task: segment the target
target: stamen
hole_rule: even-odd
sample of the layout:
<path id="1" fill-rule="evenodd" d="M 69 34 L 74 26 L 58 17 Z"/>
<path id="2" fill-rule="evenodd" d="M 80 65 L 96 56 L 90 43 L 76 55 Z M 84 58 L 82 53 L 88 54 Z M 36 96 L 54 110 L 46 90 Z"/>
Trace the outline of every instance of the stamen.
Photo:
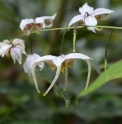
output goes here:
<path id="1" fill-rule="evenodd" d="M 65 92 L 67 88 L 67 84 L 68 74 L 68 67 L 66 67 L 65 70 L 65 85 L 63 91 L 64 92 Z"/>
<path id="2" fill-rule="evenodd" d="M 87 12 L 85 12 L 84 19 L 84 25 L 85 23 L 86 16 L 87 17 L 91 15 Z"/>
<path id="3" fill-rule="evenodd" d="M 38 63 L 34 63 L 32 66 L 32 75 L 35 85 L 36 89 L 38 93 L 41 93 L 38 87 L 37 79 L 36 78 L 35 73 L 35 69 Z"/>
<path id="4" fill-rule="evenodd" d="M 87 62 L 88 68 L 88 73 L 87 80 L 86 84 L 85 89 L 86 90 L 89 84 L 90 77 L 91 73 L 91 64 L 89 60 L 84 60 Z"/>
<path id="5" fill-rule="evenodd" d="M 76 36 L 76 32 L 77 34 L 76 28 L 77 26 L 74 27 L 73 36 L 73 52 L 75 52 L 75 48 Z"/>
<path id="6" fill-rule="evenodd" d="M 51 84 L 47 90 L 43 95 L 44 96 L 48 95 L 47 94 L 56 82 L 59 76 L 61 68 L 62 65 L 58 66 L 57 65 L 57 70 L 56 75 Z"/>

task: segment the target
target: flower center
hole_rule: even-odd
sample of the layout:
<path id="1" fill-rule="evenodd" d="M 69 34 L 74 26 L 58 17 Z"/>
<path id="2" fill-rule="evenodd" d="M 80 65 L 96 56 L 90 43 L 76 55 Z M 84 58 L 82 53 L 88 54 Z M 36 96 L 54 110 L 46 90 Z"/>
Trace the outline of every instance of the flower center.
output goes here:
<path id="1" fill-rule="evenodd" d="M 89 16 L 91 15 L 87 12 L 86 11 L 84 16 L 88 17 Z"/>
<path id="2" fill-rule="evenodd" d="M 87 12 L 85 12 L 84 17 L 84 24 L 85 22 L 86 17 L 90 16 L 91 15 Z"/>

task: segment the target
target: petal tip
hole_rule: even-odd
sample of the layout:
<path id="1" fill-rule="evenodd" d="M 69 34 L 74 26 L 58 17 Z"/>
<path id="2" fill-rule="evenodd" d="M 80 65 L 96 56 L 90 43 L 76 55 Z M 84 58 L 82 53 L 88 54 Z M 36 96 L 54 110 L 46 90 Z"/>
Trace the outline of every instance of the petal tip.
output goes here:
<path id="1" fill-rule="evenodd" d="M 53 20 L 56 18 L 57 14 L 56 12 L 52 17 Z"/>
<path id="2" fill-rule="evenodd" d="M 85 87 L 84 90 L 87 90 L 87 87 Z"/>
<path id="3" fill-rule="evenodd" d="M 40 90 L 38 90 L 36 91 L 40 94 L 41 93 Z"/>
<path id="4" fill-rule="evenodd" d="M 46 96 L 48 94 L 44 93 L 43 96 Z"/>

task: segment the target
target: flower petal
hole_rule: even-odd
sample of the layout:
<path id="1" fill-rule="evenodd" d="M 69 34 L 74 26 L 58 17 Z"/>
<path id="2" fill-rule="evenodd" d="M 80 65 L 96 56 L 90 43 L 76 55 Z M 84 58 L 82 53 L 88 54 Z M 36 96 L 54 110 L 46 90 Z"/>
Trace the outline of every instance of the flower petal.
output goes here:
<path id="1" fill-rule="evenodd" d="M 97 19 L 96 21 L 95 17 L 91 16 L 87 16 L 89 17 L 86 17 L 84 21 L 86 21 L 84 23 L 88 26 L 96 26 L 97 24 Z M 94 27 L 88 27 L 88 30 L 90 30 L 94 32 L 95 32 L 95 31 Z"/>
<path id="2" fill-rule="evenodd" d="M 39 61 L 38 66 L 40 68 L 40 72 L 44 67 L 44 62 L 40 62 Z M 41 57 L 39 55 L 34 53 L 33 55 L 34 59 L 35 60 Z"/>
<path id="3" fill-rule="evenodd" d="M 95 29 L 97 28 L 91 27 L 87 27 L 87 29 L 93 31 L 95 33 L 96 33 Z"/>
<path id="4" fill-rule="evenodd" d="M 6 52 L 12 45 L 11 44 L 1 43 L 0 46 L 0 54 L 3 58 L 5 56 Z"/>
<path id="5" fill-rule="evenodd" d="M 23 65 L 23 66 L 25 73 L 26 73 L 30 76 L 32 72 L 31 65 L 31 63 L 35 61 L 37 59 L 41 57 L 39 55 L 34 53 L 35 54 L 32 54 L 28 55 Z M 44 67 L 44 62 L 39 62 L 38 67 L 40 68 L 40 72 Z"/>
<path id="6" fill-rule="evenodd" d="M 68 59 L 83 59 L 84 60 L 89 59 L 93 59 L 91 58 L 86 55 L 79 53 L 69 53 L 71 54 L 66 55 L 64 59 L 64 61 Z"/>
<path id="7" fill-rule="evenodd" d="M 57 14 L 56 12 L 53 16 L 49 17 L 50 16 L 44 17 L 44 21 L 46 28 L 51 28 L 53 25 L 53 21 L 55 18 Z"/>
<path id="8" fill-rule="evenodd" d="M 55 18 L 57 14 L 56 13 L 52 16 L 44 16 L 35 18 L 35 19 L 36 24 L 40 24 L 44 27 L 42 28 L 49 28 L 53 26 L 53 21 Z"/>
<path id="9" fill-rule="evenodd" d="M 21 50 L 20 52 L 20 49 L 13 47 L 12 49 L 11 47 L 10 53 L 12 58 L 14 62 L 14 64 L 15 64 L 17 57 L 19 60 L 18 60 L 21 64 L 20 60 L 21 61 L 21 58 L 19 58 Z"/>
<path id="10" fill-rule="evenodd" d="M 23 47 L 24 50 L 25 48 L 25 44 L 24 43 L 25 41 L 21 39 L 17 38 L 15 38 L 12 42 L 12 43 L 14 46 L 19 45 L 22 47 Z"/>
<path id="11" fill-rule="evenodd" d="M 34 20 L 32 19 L 22 19 L 20 23 L 20 27 L 22 31 L 23 30 L 28 27 L 25 27 L 29 24 L 34 24 Z"/>
<path id="12" fill-rule="evenodd" d="M 53 59 L 53 63 L 57 66 L 60 66 L 64 60 L 64 56 L 66 55 L 61 55 L 57 57 L 58 58 Z"/>
<path id="13" fill-rule="evenodd" d="M 88 73 L 86 85 L 85 89 L 87 89 L 89 83 L 91 71 L 91 64 L 89 60 L 93 58 L 91 58 L 83 54 L 77 53 L 71 53 L 65 56 L 65 60 L 70 59 L 82 59 L 86 61 L 88 66 Z"/>
<path id="14" fill-rule="evenodd" d="M 54 20 L 56 18 L 57 14 L 56 12 L 53 16 L 50 17 Z"/>
<path id="15" fill-rule="evenodd" d="M 89 84 L 90 77 L 91 73 L 91 64 L 89 60 L 84 60 L 87 62 L 88 68 L 88 73 L 87 80 L 86 84 L 85 89 L 86 90 Z"/>
<path id="16" fill-rule="evenodd" d="M 90 14 L 92 13 L 94 8 L 89 6 L 88 3 L 86 3 L 81 7 L 79 8 L 79 12 L 84 16 L 87 11 L 89 15 Z"/>
<path id="17" fill-rule="evenodd" d="M 23 65 L 23 66 L 25 73 L 26 73 L 30 76 L 31 76 L 31 72 L 32 72 L 31 68 L 31 64 L 34 60 L 34 59 L 33 55 L 28 55 Z"/>
<path id="18" fill-rule="evenodd" d="M 12 47 L 14 48 L 11 48 L 10 52 L 11 56 L 14 61 L 14 65 L 16 61 L 16 59 L 19 63 L 20 65 L 22 61 L 22 53 L 20 49 L 16 47 Z"/>
<path id="19" fill-rule="evenodd" d="M 61 65 L 59 66 L 57 66 L 57 71 L 55 77 L 52 82 L 48 89 L 47 90 L 43 95 L 44 96 L 48 95 L 47 94 L 56 82 L 59 76 L 61 69 Z"/>
<path id="20" fill-rule="evenodd" d="M 26 55 L 26 52 L 22 46 L 18 45 L 15 46 L 20 49 L 21 53 L 22 55 L 22 53 Z"/>
<path id="21" fill-rule="evenodd" d="M 41 57 L 35 60 L 32 64 L 36 62 L 38 63 L 41 62 L 46 62 L 49 61 L 47 62 L 52 61 L 52 63 L 54 59 L 58 59 L 56 58 L 58 57 L 50 55 L 46 55 L 46 56 Z M 48 64 L 49 64 L 49 63 L 48 62 Z"/>
<path id="22" fill-rule="evenodd" d="M 78 22 L 83 20 L 84 18 L 84 16 L 82 15 L 76 15 L 78 16 L 74 16 L 70 21 L 68 27 L 69 27 L 74 24 Z"/>
<path id="23" fill-rule="evenodd" d="M 109 14 L 115 11 L 103 8 L 97 8 L 99 9 L 95 9 L 91 14 L 91 16 L 95 16 L 105 14 Z"/>
<path id="24" fill-rule="evenodd" d="M 37 17 L 37 18 L 35 18 L 35 22 L 37 27 L 38 27 L 38 29 L 41 29 L 44 28 L 45 29 L 44 19 L 42 17 Z M 39 26 L 39 27 L 38 26 Z"/>
<path id="25" fill-rule="evenodd" d="M 50 65 L 51 64 L 53 64 L 52 60 L 57 58 L 57 57 L 49 55 L 45 56 L 44 56 L 37 59 L 31 63 L 32 75 L 36 88 L 36 89 L 38 92 L 39 94 L 40 92 L 38 87 L 37 80 L 35 74 L 35 69 L 37 65 L 41 62 L 46 62 Z"/>
<path id="26" fill-rule="evenodd" d="M 40 91 L 38 87 L 38 85 L 35 73 L 35 69 L 38 63 L 39 62 L 34 62 L 32 65 L 31 63 L 32 67 L 32 75 L 36 89 L 39 94 L 40 92 Z"/>
<path id="27" fill-rule="evenodd" d="M 84 19 L 86 20 L 84 20 L 86 25 L 91 26 L 96 26 L 97 24 L 97 19 L 96 21 L 95 17 L 91 16 L 89 16 Z"/>

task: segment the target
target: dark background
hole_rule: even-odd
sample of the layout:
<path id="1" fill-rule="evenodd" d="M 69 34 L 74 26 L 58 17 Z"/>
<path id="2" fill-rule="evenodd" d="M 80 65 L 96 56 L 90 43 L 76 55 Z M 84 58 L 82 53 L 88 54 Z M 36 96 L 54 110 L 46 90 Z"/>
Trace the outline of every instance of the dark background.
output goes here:
<path id="1" fill-rule="evenodd" d="M 87 76 L 87 67 L 85 61 L 76 60 L 71 70 L 69 68 L 68 83 L 67 94 L 64 94 L 65 100 L 71 101 L 68 108 L 65 107 L 65 102 L 60 92 L 54 86 L 46 97 L 43 97 L 42 94 L 38 94 L 35 88 L 32 78 L 25 73 L 24 74 L 23 65 L 19 65 L 18 63 L 14 64 L 12 58 L 1 57 L 0 60 L 0 124 L 122 124 L 122 80 L 120 79 L 111 81 L 106 84 L 102 87 L 92 93 L 80 98 L 78 104 L 75 103 L 75 99 L 79 92 L 84 89 Z M 80 14 L 78 10 L 86 1 L 91 6 L 95 8 L 103 7 L 116 11 L 111 14 L 109 19 L 105 21 L 98 21 L 98 25 L 111 26 L 122 26 L 122 1 L 120 0 L 53 0 L 0 0 L 0 39 L 1 43 L 4 39 L 12 40 L 10 39 L 18 37 L 25 40 L 26 50 L 27 54 L 30 54 L 30 37 L 22 36 L 24 37 L 19 37 L 22 33 L 19 26 L 21 19 L 30 18 L 35 18 L 41 16 L 50 16 L 57 13 L 53 28 L 63 27 L 67 27 L 70 20 L 73 16 Z M 104 70 L 103 66 L 104 62 L 104 55 L 106 46 L 112 30 L 110 29 L 104 29 L 103 31 L 95 33 L 89 31 L 85 28 L 77 29 L 76 51 L 87 55 L 93 58 L 92 65 L 92 71 L 90 83 L 92 83 L 100 74 Z M 60 52 L 61 40 L 63 35 L 63 31 L 48 31 L 46 32 L 42 32 L 39 34 L 32 34 L 31 38 L 33 41 L 33 52 L 38 54 L 42 56 L 49 54 L 60 56 Z M 122 30 L 115 30 L 111 38 L 110 44 L 108 50 L 108 62 L 110 65 L 116 62 L 121 59 L 122 53 Z M 46 63 L 44 69 L 40 73 L 37 68 L 37 76 L 39 87 L 42 92 L 45 92 L 48 86 L 50 81 L 52 81 L 56 71 L 52 71 Z M 72 52 L 72 48 L 73 30 L 70 30 L 66 33 L 62 51 L 63 51 L 63 54 L 68 54 Z M 60 76 L 57 82 L 57 86 L 63 89 L 64 83 L 64 75 L 60 73 Z M 26 57 L 23 54 L 23 63 Z"/>

